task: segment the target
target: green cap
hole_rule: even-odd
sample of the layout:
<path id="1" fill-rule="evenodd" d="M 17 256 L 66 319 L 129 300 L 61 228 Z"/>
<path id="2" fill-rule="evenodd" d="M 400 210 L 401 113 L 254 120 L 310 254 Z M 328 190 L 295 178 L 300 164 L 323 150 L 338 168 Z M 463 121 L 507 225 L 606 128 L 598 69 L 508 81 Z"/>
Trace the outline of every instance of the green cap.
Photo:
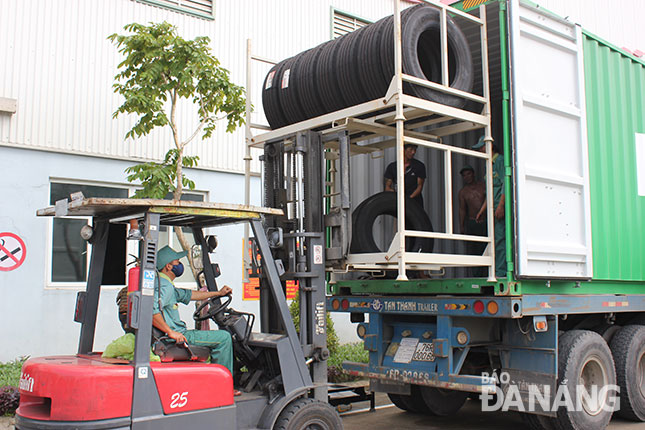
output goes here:
<path id="1" fill-rule="evenodd" d="M 464 165 L 462 169 L 460 170 L 460 174 L 464 174 L 462 173 L 466 171 L 470 171 L 474 172 L 474 170 L 472 166 L 468 165 Z"/>
<path id="2" fill-rule="evenodd" d="M 484 146 L 485 144 L 485 139 L 484 141 L 485 136 L 483 134 L 479 139 L 477 143 L 473 145 L 471 149 L 475 150 L 480 148 Z"/>
<path id="3" fill-rule="evenodd" d="M 161 270 L 165 265 L 175 260 L 181 259 L 187 255 L 187 251 L 177 252 L 168 246 L 164 246 L 157 254 L 157 270 Z"/>

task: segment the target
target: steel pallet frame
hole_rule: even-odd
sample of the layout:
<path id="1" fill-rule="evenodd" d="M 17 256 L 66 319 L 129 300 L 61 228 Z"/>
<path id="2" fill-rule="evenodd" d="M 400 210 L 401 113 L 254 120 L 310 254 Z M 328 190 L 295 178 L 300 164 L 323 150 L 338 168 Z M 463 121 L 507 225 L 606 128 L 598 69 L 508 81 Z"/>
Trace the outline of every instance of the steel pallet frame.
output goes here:
<path id="1" fill-rule="evenodd" d="M 394 18 L 395 72 L 384 98 L 379 98 L 270 131 L 263 125 L 250 123 L 250 96 L 247 97 L 247 120 L 246 131 L 247 157 L 245 203 L 249 201 L 251 148 L 262 148 L 264 144 L 290 139 L 299 132 L 317 129 L 325 138 L 325 148 L 337 152 L 341 141 L 334 137 L 344 132 L 349 136 L 349 150 L 351 155 L 381 151 L 391 146 L 396 146 L 397 183 L 404 183 L 404 144 L 413 144 L 442 151 L 444 155 L 445 189 L 444 201 L 446 224 L 445 232 L 424 232 L 405 229 L 405 217 L 397 216 L 397 232 L 387 252 L 368 254 L 348 254 L 342 271 L 355 270 L 369 271 L 398 270 L 397 280 L 407 280 L 406 270 L 433 270 L 448 266 L 488 266 L 488 281 L 495 282 L 492 175 L 488 174 L 486 179 L 488 236 L 455 234 L 453 227 L 452 182 L 451 160 L 454 153 L 486 160 L 486 172 L 492 172 L 492 149 L 490 95 L 488 73 L 487 31 L 485 5 L 479 8 L 479 17 L 469 14 L 433 0 L 422 1 L 440 10 L 442 82 L 436 83 L 405 74 L 402 70 L 400 0 L 394 0 Z M 448 79 L 447 14 L 461 17 L 480 27 L 483 96 L 450 88 Z M 482 256 L 431 253 L 413 253 L 405 251 L 405 242 L 407 237 L 414 237 L 485 242 L 489 245 Z M 426 87 L 482 104 L 482 113 L 476 113 L 403 94 L 403 82 Z M 443 137 L 478 129 L 484 129 L 486 153 L 444 144 Z M 252 55 L 250 41 L 247 46 L 247 89 L 251 89 L 250 68 L 252 60 L 275 64 L 275 62 Z M 397 213 L 405 213 L 405 197 L 403 191 L 397 187 Z M 420 127 L 435 126 L 429 131 L 421 131 Z M 254 135 L 253 129 L 262 130 L 262 134 Z"/>

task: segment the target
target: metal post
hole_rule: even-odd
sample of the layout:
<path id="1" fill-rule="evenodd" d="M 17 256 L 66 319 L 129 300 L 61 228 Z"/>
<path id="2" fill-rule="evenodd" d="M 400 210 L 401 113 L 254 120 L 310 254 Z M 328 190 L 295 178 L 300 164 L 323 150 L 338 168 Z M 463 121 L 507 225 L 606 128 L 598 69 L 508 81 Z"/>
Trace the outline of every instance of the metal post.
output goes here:
<path id="1" fill-rule="evenodd" d="M 486 182 L 487 198 L 487 224 L 489 244 L 489 248 L 491 252 L 492 262 L 489 268 L 489 272 L 488 281 L 492 282 L 496 281 L 495 272 L 495 248 L 494 225 L 493 191 L 492 180 L 492 142 L 491 121 L 490 102 L 488 50 L 486 6 L 484 5 L 479 8 L 481 23 L 480 30 L 481 34 L 482 70 L 483 95 L 486 100 L 484 107 L 484 115 L 488 118 L 488 123 L 485 129 L 486 152 L 487 156 L 486 162 L 487 176 Z"/>
<path id="2" fill-rule="evenodd" d="M 245 178 L 244 205 L 250 205 L 250 189 L 251 151 L 250 146 L 252 141 L 251 124 L 251 91 L 252 87 L 251 78 L 251 39 L 247 39 L 246 75 L 246 95 L 245 118 L 245 154 L 244 158 L 245 164 Z M 248 223 L 244 223 L 244 234 L 243 257 L 244 268 L 243 273 L 243 282 L 249 282 L 248 275 L 248 271 L 251 266 L 249 254 L 249 227 Z"/>
<path id="3" fill-rule="evenodd" d="M 403 93 L 402 74 L 401 22 L 400 11 L 400 0 L 395 0 L 394 25 L 395 74 L 396 100 L 396 141 L 397 171 L 397 230 L 399 234 L 398 255 L 399 259 L 397 280 L 407 280 L 405 254 L 405 201 L 404 178 L 404 126 L 405 118 L 403 112 L 403 106 L 402 97 Z"/>
<path id="4" fill-rule="evenodd" d="M 452 153 L 449 149 L 444 152 L 444 157 L 445 189 L 445 215 L 446 219 L 445 223 L 446 227 L 446 234 L 453 234 L 453 217 L 452 194 Z"/>
<path id="5" fill-rule="evenodd" d="M 137 312 L 135 332 L 134 373 L 132 416 L 133 420 L 159 414 L 161 410 L 161 405 L 154 379 L 150 367 L 150 344 L 152 333 L 152 311 L 155 285 L 158 282 L 156 264 L 160 214 L 147 212 L 145 216 L 145 227 L 139 286 L 139 290 L 132 294 L 137 298 L 138 305 L 132 312 Z"/>
<path id="6" fill-rule="evenodd" d="M 85 303 L 83 311 L 83 321 L 79 341 L 78 354 L 88 354 L 92 352 L 95 333 L 97 315 L 102 278 L 109 234 L 109 223 L 106 221 L 101 221 L 94 219 L 94 237 L 96 238 L 93 244 L 92 249 L 90 268 L 87 282 Z"/>
<path id="7" fill-rule="evenodd" d="M 441 9 L 440 25 L 441 37 L 441 55 L 442 77 L 442 84 L 445 86 L 450 86 L 449 77 L 448 50 L 447 29 L 447 12 L 445 7 Z"/>
<path id="8" fill-rule="evenodd" d="M 250 222 L 260 254 L 265 276 L 266 276 L 271 294 L 274 300 L 278 319 L 283 325 L 289 340 L 298 368 L 292 371 L 297 372 L 302 386 L 307 386 L 311 385 L 311 377 L 306 366 L 302 349 L 298 341 L 298 337 L 286 301 L 276 266 L 272 256 L 266 235 L 260 220 L 253 219 Z"/>

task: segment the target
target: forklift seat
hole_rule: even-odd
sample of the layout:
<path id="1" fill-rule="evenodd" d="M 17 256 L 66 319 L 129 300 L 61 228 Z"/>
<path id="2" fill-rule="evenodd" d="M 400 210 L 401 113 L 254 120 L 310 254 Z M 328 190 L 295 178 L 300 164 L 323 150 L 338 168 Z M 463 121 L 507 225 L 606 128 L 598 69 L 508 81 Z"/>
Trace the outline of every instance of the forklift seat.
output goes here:
<path id="1" fill-rule="evenodd" d="M 152 348 L 154 353 L 161 358 L 161 362 L 184 361 L 194 361 L 205 362 L 210 355 L 210 348 L 202 346 L 192 345 L 177 345 L 174 340 L 165 335 L 162 331 L 153 326 L 152 329 Z M 123 328 L 126 333 L 134 333 L 134 329 L 130 328 L 127 323 L 127 287 L 123 287 L 117 295 L 116 301 L 119 308 L 118 316 Z"/>
<path id="2" fill-rule="evenodd" d="M 152 329 L 152 348 L 154 353 L 160 357 L 161 362 L 186 361 L 193 361 L 204 362 L 210 357 L 210 348 L 202 346 L 183 344 L 178 344 L 172 339 L 167 336 L 160 330 L 153 326 Z"/>

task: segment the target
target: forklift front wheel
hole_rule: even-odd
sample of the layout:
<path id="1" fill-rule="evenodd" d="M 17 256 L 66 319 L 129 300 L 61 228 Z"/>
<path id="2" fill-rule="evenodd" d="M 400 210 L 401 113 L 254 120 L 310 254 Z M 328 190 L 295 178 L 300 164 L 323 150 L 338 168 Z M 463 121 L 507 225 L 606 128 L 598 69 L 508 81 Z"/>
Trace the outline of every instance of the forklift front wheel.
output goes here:
<path id="1" fill-rule="evenodd" d="M 341 430 L 343 426 L 339 415 L 328 403 L 324 403 L 314 399 L 306 398 L 298 398 L 291 403 L 281 412 L 273 429 L 278 430 Z"/>

